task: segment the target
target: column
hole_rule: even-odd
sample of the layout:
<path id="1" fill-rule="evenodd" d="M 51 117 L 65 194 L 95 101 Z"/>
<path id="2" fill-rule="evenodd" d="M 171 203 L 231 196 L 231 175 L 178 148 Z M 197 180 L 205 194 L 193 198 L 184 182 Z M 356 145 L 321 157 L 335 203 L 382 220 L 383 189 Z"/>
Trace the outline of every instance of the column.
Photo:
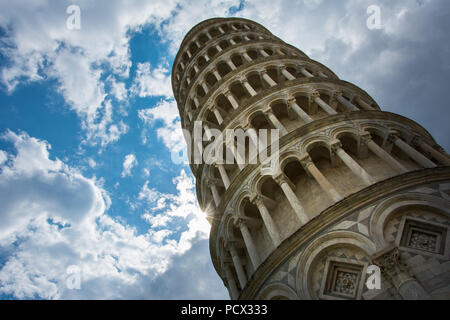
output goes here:
<path id="1" fill-rule="evenodd" d="M 250 200 L 250 201 L 257 206 L 265 226 L 270 236 L 275 247 L 278 247 L 281 242 L 281 238 L 278 229 L 275 224 L 267 208 L 264 203 L 262 197 L 258 194 L 254 194 Z"/>
<path id="2" fill-rule="evenodd" d="M 341 92 L 337 92 L 339 93 L 335 93 L 335 97 L 337 101 L 338 101 L 342 104 L 350 111 L 360 111 L 358 108 L 345 98 L 343 96 Z"/>
<path id="3" fill-rule="evenodd" d="M 344 163 L 351 171 L 363 181 L 366 186 L 371 185 L 375 183 L 374 179 L 349 155 L 342 149 L 342 145 L 340 141 L 335 141 L 331 146 L 332 152 L 334 152 Z"/>
<path id="4" fill-rule="evenodd" d="M 232 45 L 236 45 L 236 43 L 233 39 L 229 39 L 230 44 Z"/>
<path id="5" fill-rule="evenodd" d="M 244 35 L 244 40 L 246 41 L 250 41 L 250 38 L 246 35 Z"/>
<path id="6" fill-rule="evenodd" d="M 208 31 L 205 33 L 209 40 L 213 39 L 212 38 L 212 37 Z"/>
<path id="7" fill-rule="evenodd" d="M 203 57 L 205 58 L 206 62 L 209 62 L 210 60 L 210 58 L 207 53 L 204 53 Z"/>
<path id="8" fill-rule="evenodd" d="M 268 120 L 274 127 L 280 131 L 281 135 L 285 135 L 288 133 L 284 126 L 282 124 L 278 119 L 273 113 L 271 109 L 269 109 L 264 112 L 264 113 Z"/>
<path id="9" fill-rule="evenodd" d="M 220 126 L 221 123 L 222 125 L 223 119 L 220 113 L 217 108 L 213 108 L 212 110 Z"/>
<path id="10" fill-rule="evenodd" d="M 216 46 L 215 44 L 215 47 L 218 51 L 219 53 L 224 50 L 217 44 Z"/>
<path id="11" fill-rule="evenodd" d="M 251 96 L 255 96 L 257 93 L 256 92 L 250 84 L 249 84 L 247 79 L 246 78 L 242 78 L 244 79 L 241 79 L 241 81 L 243 85 L 249 94 Z"/>
<path id="12" fill-rule="evenodd" d="M 326 194 L 335 202 L 339 202 L 342 198 L 336 190 L 315 165 L 309 155 L 309 153 L 299 158 L 299 159 L 303 167 L 315 180 Z"/>
<path id="13" fill-rule="evenodd" d="M 218 72 L 217 69 L 213 69 L 212 71 L 214 76 L 215 76 L 216 80 L 219 81 L 222 79 L 222 78 Z"/>
<path id="14" fill-rule="evenodd" d="M 287 80 L 295 80 L 295 77 L 285 68 L 287 67 L 282 66 L 281 69 L 281 74 L 282 72 L 283 76 L 285 76 Z"/>
<path id="15" fill-rule="evenodd" d="M 269 53 L 268 55 L 267 52 L 263 49 L 259 49 L 260 54 L 264 57 L 269 57 Z"/>
<path id="16" fill-rule="evenodd" d="M 228 100 L 234 109 L 235 109 L 239 108 L 239 105 L 232 93 L 229 91 L 228 91 L 224 93 L 224 95 Z"/>
<path id="17" fill-rule="evenodd" d="M 281 50 L 280 48 L 277 48 L 276 51 L 277 54 L 281 55 L 285 55 Z"/>
<path id="18" fill-rule="evenodd" d="M 313 120 L 296 102 L 296 98 L 292 98 L 288 100 L 288 106 L 306 123 L 314 122 L 313 121 Z"/>
<path id="19" fill-rule="evenodd" d="M 225 168 L 223 164 L 215 164 L 216 168 L 218 169 L 225 187 L 227 189 L 228 189 L 231 183 Z"/>
<path id="20" fill-rule="evenodd" d="M 262 77 L 266 82 L 268 85 L 272 87 L 277 85 L 277 83 L 269 76 L 265 70 L 261 70 L 260 72 Z"/>
<path id="21" fill-rule="evenodd" d="M 247 278 L 244 270 L 239 256 L 237 253 L 237 251 L 233 242 L 232 242 L 228 244 L 233 263 L 242 289 L 246 286 L 247 282 Z"/>
<path id="22" fill-rule="evenodd" d="M 402 260 L 398 248 L 394 246 L 386 248 L 375 254 L 372 258 L 374 264 L 380 267 L 382 274 L 394 287 L 402 297 L 405 300 L 431 300 L 432 298 L 415 278 L 411 276 L 407 270 L 407 265 Z"/>
<path id="23" fill-rule="evenodd" d="M 217 27 L 219 31 L 221 34 L 225 34 L 225 31 L 223 30 L 221 26 L 219 26 Z"/>
<path id="24" fill-rule="evenodd" d="M 388 153 L 372 140 L 370 134 L 366 133 L 361 135 L 361 139 L 363 139 L 363 141 L 371 151 L 395 170 L 400 173 L 405 173 L 409 171 Z"/>
<path id="25" fill-rule="evenodd" d="M 250 257 L 254 270 L 256 270 L 260 264 L 261 262 L 260 258 L 256 250 L 256 246 L 255 245 L 252 237 L 245 220 L 241 218 L 240 218 L 236 221 L 239 227 L 246 246 L 247 251 Z"/>
<path id="26" fill-rule="evenodd" d="M 225 144 L 229 150 L 230 150 L 233 155 L 237 165 L 238 165 L 239 169 L 242 170 L 245 168 L 245 159 L 242 159 L 241 155 L 239 154 L 238 149 L 235 144 L 234 141 L 234 139 L 232 139 L 227 136 L 226 139 L 230 139 L 226 141 Z M 235 137 L 233 136 L 232 136 L 233 138 Z"/>
<path id="27" fill-rule="evenodd" d="M 195 43 L 199 49 L 202 47 L 202 46 L 198 40 L 196 40 L 198 39 L 194 40 Z"/>
<path id="28" fill-rule="evenodd" d="M 193 65 L 195 73 L 198 73 L 199 71 L 199 69 L 197 65 L 195 64 Z"/>
<path id="29" fill-rule="evenodd" d="M 206 123 L 204 123 L 204 128 L 206 136 L 206 137 L 208 140 L 209 142 L 212 137 L 212 135 L 210 129 Z"/>
<path id="30" fill-rule="evenodd" d="M 247 62 L 251 62 L 254 60 L 246 53 L 248 52 L 243 52 L 242 55 Z"/>
<path id="31" fill-rule="evenodd" d="M 320 71 L 318 73 L 320 77 L 327 78 L 329 77 L 324 73 L 325 72 Z"/>
<path id="32" fill-rule="evenodd" d="M 292 189 L 285 176 L 282 173 L 272 178 L 280 186 L 287 198 L 290 204 L 298 218 L 302 224 L 302 225 L 306 224 L 309 220 L 309 218 L 306 214 L 304 209 L 295 193 Z"/>
<path id="33" fill-rule="evenodd" d="M 413 148 L 408 144 L 401 139 L 394 135 L 391 135 L 389 138 L 394 144 L 404 152 L 412 159 L 420 165 L 424 167 L 425 168 L 432 168 L 436 167 L 436 164 L 435 164 L 430 160 Z"/>
<path id="34" fill-rule="evenodd" d="M 193 97 L 193 99 L 196 109 L 198 108 L 200 104 L 199 105 L 199 101 L 196 95 Z"/>
<path id="35" fill-rule="evenodd" d="M 247 126 L 243 127 L 243 130 L 247 133 L 248 132 L 248 133 L 249 138 L 254 146 L 255 148 L 256 153 L 255 155 L 256 157 L 259 152 L 258 147 L 259 149 L 259 144 L 258 133 L 256 129 L 252 127 L 253 126 L 249 123 L 248 122 Z M 253 130 L 249 132 L 248 131 L 249 131 L 249 130 Z"/>
<path id="36" fill-rule="evenodd" d="M 220 203 L 220 197 L 217 189 L 215 184 L 214 183 L 210 181 L 209 183 L 208 181 L 209 186 L 211 190 L 211 192 L 213 196 L 214 201 L 216 205 L 216 207 L 218 207 Z"/>
<path id="37" fill-rule="evenodd" d="M 314 75 L 310 73 L 310 72 L 305 69 L 307 68 L 301 67 L 300 72 L 306 77 L 310 78 L 314 77 Z"/>
<path id="38" fill-rule="evenodd" d="M 236 70 L 237 68 L 234 64 L 231 59 L 227 58 L 226 61 L 226 62 L 228 65 L 232 70 Z"/>
<path id="39" fill-rule="evenodd" d="M 450 166 L 450 160 L 448 157 L 432 147 L 421 139 L 420 137 L 416 136 L 413 140 L 412 142 L 414 146 L 416 146 L 421 150 L 428 153 L 434 158 L 441 164 L 446 166 Z"/>
<path id="40" fill-rule="evenodd" d="M 312 97 L 313 101 L 317 103 L 324 111 L 330 115 L 334 115 L 338 113 L 330 106 L 326 103 L 320 98 L 320 94 L 317 92 L 318 93 L 313 93 Z"/>
<path id="41" fill-rule="evenodd" d="M 200 84 L 205 92 L 206 95 L 209 91 L 208 84 L 207 86 L 206 82 L 202 81 Z"/>
<path id="42" fill-rule="evenodd" d="M 186 52 L 189 58 L 189 60 L 192 56 L 192 55 L 189 49 L 187 49 Z"/>
<path id="43" fill-rule="evenodd" d="M 235 281 L 230 267 L 229 264 L 224 264 L 225 275 L 227 280 L 228 286 L 230 290 L 231 294 L 231 298 L 235 300 L 238 299 L 239 295 L 239 292 Z"/>
<path id="44" fill-rule="evenodd" d="M 366 102 L 361 98 L 358 95 L 357 97 L 356 95 L 355 100 L 363 109 L 371 111 L 371 110 L 375 110 L 371 105 Z"/>

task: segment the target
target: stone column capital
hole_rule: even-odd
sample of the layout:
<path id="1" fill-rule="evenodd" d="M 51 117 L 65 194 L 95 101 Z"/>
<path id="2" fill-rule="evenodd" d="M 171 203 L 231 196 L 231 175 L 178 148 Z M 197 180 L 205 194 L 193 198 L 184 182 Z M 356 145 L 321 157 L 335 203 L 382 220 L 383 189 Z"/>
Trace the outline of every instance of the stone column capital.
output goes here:
<path id="1" fill-rule="evenodd" d="M 258 73 L 263 74 L 267 74 L 267 70 L 264 68 L 260 68 L 256 70 Z"/>
<path id="2" fill-rule="evenodd" d="M 299 157 L 299 160 L 302 166 L 307 169 L 309 166 L 314 165 L 312 159 L 309 154 L 304 154 Z"/>
<path id="3" fill-rule="evenodd" d="M 320 93 L 317 91 L 313 91 L 311 94 L 311 98 L 314 99 L 316 98 L 320 98 Z"/>
<path id="4" fill-rule="evenodd" d="M 331 141 L 330 144 L 330 148 L 331 152 L 335 153 L 340 149 L 342 149 L 342 145 L 341 141 L 336 139 L 336 140 Z"/>
<path id="5" fill-rule="evenodd" d="M 406 264 L 402 261 L 399 250 L 397 246 L 390 246 L 380 251 L 371 257 L 372 262 L 376 265 L 380 267 L 382 273 L 398 287 L 402 284 L 398 282 L 397 276 L 403 275 L 403 279 L 405 277 L 404 275 L 408 272 Z"/>
<path id="6" fill-rule="evenodd" d="M 240 228 L 243 226 L 247 226 L 247 222 L 246 219 L 245 219 L 241 217 L 236 217 L 234 220 L 234 225 Z"/>
<path id="7" fill-rule="evenodd" d="M 343 92 L 341 91 L 335 91 L 333 94 L 333 98 L 343 97 L 341 96 L 343 96 Z"/>
<path id="8" fill-rule="evenodd" d="M 423 142 L 422 138 L 419 135 L 415 135 L 411 141 L 411 145 L 415 148 L 419 147 L 422 143 Z"/>
<path id="9" fill-rule="evenodd" d="M 387 140 L 390 143 L 395 143 L 395 142 L 398 138 L 397 134 L 399 134 L 395 131 L 390 131 L 388 135 Z"/>
<path id="10" fill-rule="evenodd" d="M 223 93 L 225 97 L 227 97 L 233 94 L 231 92 L 230 90 L 227 90 Z"/>
<path id="11" fill-rule="evenodd" d="M 248 79 L 244 76 L 240 76 L 238 77 L 238 81 L 239 81 L 245 84 L 246 83 L 248 83 Z"/>
<path id="12" fill-rule="evenodd" d="M 250 201 L 253 205 L 254 204 L 259 207 L 259 206 L 264 205 L 262 197 L 258 194 L 257 193 L 253 193 L 251 197 L 250 196 Z"/>
<path id="13" fill-rule="evenodd" d="M 208 187 L 214 186 L 215 188 L 216 184 L 215 181 L 210 179 L 208 181 L 207 179 L 207 183 L 206 181 Z"/>
<path id="14" fill-rule="evenodd" d="M 295 97 L 289 97 L 287 100 L 288 106 L 290 106 L 298 101 L 296 99 Z"/>
<path id="15" fill-rule="evenodd" d="M 367 145 L 372 139 L 372 137 L 370 133 L 365 131 L 361 133 L 360 134 L 360 138 L 363 143 Z"/>
<path id="16" fill-rule="evenodd" d="M 273 111 L 270 107 L 261 111 L 265 114 L 264 115 L 268 116 L 269 115 L 273 115 Z"/>
<path id="17" fill-rule="evenodd" d="M 285 175 L 283 174 L 285 173 L 279 173 L 275 175 L 274 174 L 273 178 L 276 183 L 280 186 L 281 186 L 286 183 L 288 183 L 288 181 Z"/>
<path id="18" fill-rule="evenodd" d="M 225 241 L 224 246 L 227 250 L 232 251 L 230 250 L 235 250 L 236 248 L 236 242 L 237 241 L 228 239 L 226 240 Z"/>

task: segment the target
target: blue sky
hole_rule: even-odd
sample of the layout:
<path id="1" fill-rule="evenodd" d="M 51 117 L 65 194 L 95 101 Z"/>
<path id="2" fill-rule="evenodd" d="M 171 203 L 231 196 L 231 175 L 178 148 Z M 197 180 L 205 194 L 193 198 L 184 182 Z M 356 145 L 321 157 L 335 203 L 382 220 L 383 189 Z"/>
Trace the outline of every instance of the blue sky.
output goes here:
<path id="1" fill-rule="evenodd" d="M 170 75 L 173 60 L 183 37 L 198 21 L 217 16 L 242 16 L 261 23 L 278 36 L 329 67 L 341 78 L 355 83 L 372 95 L 384 110 L 401 114 L 416 120 L 433 134 L 439 144 L 448 150 L 450 146 L 448 122 L 450 115 L 446 94 L 450 72 L 448 35 L 450 10 L 447 0 L 359 1 L 348 0 L 258 1 L 99 1 L 0 1 L 0 297 L 10 299 L 108 299 L 227 299 L 228 294 L 210 261 L 208 244 L 209 226 L 196 201 L 194 180 L 189 167 L 171 161 L 171 151 L 182 151 L 184 146 L 177 109 L 171 92 Z M 71 30 L 66 27 L 67 7 L 73 3 L 81 8 L 81 30 Z M 367 8 L 377 4 L 381 10 L 381 30 L 367 29 Z M 81 289 L 74 290 L 67 287 L 67 268 L 74 265 L 81 269 Z"/>

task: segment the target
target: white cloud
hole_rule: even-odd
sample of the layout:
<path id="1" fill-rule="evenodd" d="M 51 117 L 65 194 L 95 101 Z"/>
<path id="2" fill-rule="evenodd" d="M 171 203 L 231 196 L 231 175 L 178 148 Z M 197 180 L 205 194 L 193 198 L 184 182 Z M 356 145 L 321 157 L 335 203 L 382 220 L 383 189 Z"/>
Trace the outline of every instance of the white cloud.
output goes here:
<path id="1" fill-rule="evenodd" d="M 111 88 L 111 94 L 119 101 L 124 101 L 128 96 L 128 91 L 125 86 L 125 83 L 123 82 L 119 82 L 113 78 L 110 78 Z"/>
<path id="2" fill-rule="evenodd" d="M 8 157 L 7 158 L 7 153 L 1 150 L 0 151 L 0 165 L 1 165 L 5 162 L 7 161 Z"/>
<path id="3" fill-rule="evenodd" d="M 87 159 L 89 167 L 93 169 L 94 168 L 98 165 L 97 164 L 94 159 L 90 158 L 88 158 L 88 161 Z"/>
<path id="4" fill-rule="evenodd" d="M 150 176 L 150 170 L 146 168 L 143 168 L 143 175 L 146 179 L 147 178 Z"/>
<path id="5" fill-rule="evenodd" d="M 105 84 L 101 77 L 106 72 L 110 72 L 119 77 L 128 77 L 131 65 L 129 47 L 129 31 L 141 28 L 144 24 L 151 23 L 157 24 L 170 17 L 171 11 L 176 7 L 176 2 L 171 0 L 149 1 L 139 0 L 122 2 L 98 1 L 94 2 L 83 0 L 77 2 L 81 9 L 81 30 L 69 30 L 66 26 L 66 10 L 67 2 L 52 0 L 54 1 L 15 1 L 10 3 L 0 2 L 0 26 L 7 30 L 7 35 L 3 40 L 8 44 L 0 49 L 10 62 L 1 68 L 0 80 L 11 93 L 19 84 L 51 78 L 59 81 L 58 89 L 70 107 L 80 118 L 88 137 L 85 142 L 94 145 L 98 143 L 104 146 L 115 141 L 126 132 L 123 124 L 113 124 L 112 111 L 108 116 L 107 122 L 102 115 L 107 107 Z M 125 99 L 122 83 L 112 84 L 111 93 L 118 100 Z M 102 122 L 103 128 L 96 126 L 96 122 Z"/>
<path id="6" fill-rule="evenodd" d="M 131 169 L 138 164 L 138 162 L 135 155 L 133 154 L 128 154 L 127 156 L 126 154 L 123 164 L 123 170 L 121 174 L 122 179 L 123 178 L 127 176 L 131 176 Z"/>
<path id="7" fill-rule="evenodd" d="M 172 97 L 173 94 L 171 85 L 171 81 L 170 72 L 165 65 L 160 65 L 152 70 L 151 69 L 150 63 L 146 62 L 147 63 L 138 63 L 136 73 L 136 75 L 131 91 L 135 94 L 142 98 L 156 96 Z"/>
<path id="8" fill-rule="evenodd" d="M 30 137 L 26 133 L 18 134 L 8 131 L 3 138 L 14 145 L 17 153 L 8 155 L 10 161 L 0 166 L 0 246 L 12 249 L 14 243 L 14 255 L 5 257 L 6 261 L 0 271 L 0 293 L 11 294 L 19 298 L 34 297 L 53 299 L 88 298 L 105 299 L 120 298 L 177 297 L 175 291 L 155 291 L 155 284 L 168 282 L 162 275 L 179 267 L 172 261 L 181 259 L 183 265 L 189 264 L 189 258 L 183 256 L 193 247 L 208 237 L 209 227 L 203 214 L 196 205 L 192 179 L 183 172 L 174 181 L 178 192 L 167 196 L 168 206 L 166 216 L 178 216 L 178 226 L 185 226 L 178 239 L 172 237 L 172 230 L 159 223 L 159 229 L 150 228 L 147 233 L 138 235 L 135 229 L 111 218 L 106 212 L 110 202 L 98 179 L 88 179 L 56 158 L 52 160 L 49 153 L 50 145 L 46 142 Z M 69 290 L 66 286 L 66 269 L 72 265 L 78 265 L 82 272 L 82 290 Z M 208 255 L 203 255 L 202 264 L 210 264 Z M 216 282 L 216 275 L 210 275 L 209 281 Z M 207 296 L 207 292 L 198 293 Z"/>
<path id="9" fill-rule="evenodd" d="M 181 123 L 177 106 L 175 100 L 161 100 L 156 106 L 151 108 L 138 110 L 138 114 L 139 118 L 152 127 L 156 126 L 160 121 L 163 125 L 156 129 L 157 135 L 168 149 L 174 152 L 180 152 L 186 148 L 186 144 L 181 127 Z"/>

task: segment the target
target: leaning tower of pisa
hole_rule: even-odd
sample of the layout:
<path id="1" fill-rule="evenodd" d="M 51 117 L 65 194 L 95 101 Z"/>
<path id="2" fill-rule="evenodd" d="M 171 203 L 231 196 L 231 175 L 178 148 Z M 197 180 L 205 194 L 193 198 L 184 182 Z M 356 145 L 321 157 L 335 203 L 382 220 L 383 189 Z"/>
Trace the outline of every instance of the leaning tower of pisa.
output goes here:
<path id="1" fill-rule="evenodd" d="M 231 163 L 215 156 L 213 161 L 191 161 L 191 168 L 196 178 L 197 197 L 211 224 L 210 251 L 213 264 L 233 299 L 450 299 L 450 200 L 450 158 L 427 131 L 417 123 L 403 116 L 383 111 L 368 93 L 351 83 L 341 80 L 328 68 L 272 34 L 257 22 L 239 18 L 215 18 L 204 21 L 192 28 L 184 38 L 173 65 L 172 84 L 181 119 L 189 150 L 204 151 L 208 146 L 218 144 L 237 161 Z M 260 132 L 264 129 L 276 130 L 280 137 L 270 140 L 266 150 L 259 147 L 257 152 L 268 155 L 251 162 L 249 154 L 238 150 L 238 141 L 225 135 L 225 130 L 240 130 L 247 132 Z M 260 141 L 249 134 L 243 143 L 247 147 Z M 194 139 L 196 129 L 200 130 L 201 141 Z M 275 142 L 279 152 L 273 152 Z M 213 131 L 222 135 L 221 140 Z"/>

